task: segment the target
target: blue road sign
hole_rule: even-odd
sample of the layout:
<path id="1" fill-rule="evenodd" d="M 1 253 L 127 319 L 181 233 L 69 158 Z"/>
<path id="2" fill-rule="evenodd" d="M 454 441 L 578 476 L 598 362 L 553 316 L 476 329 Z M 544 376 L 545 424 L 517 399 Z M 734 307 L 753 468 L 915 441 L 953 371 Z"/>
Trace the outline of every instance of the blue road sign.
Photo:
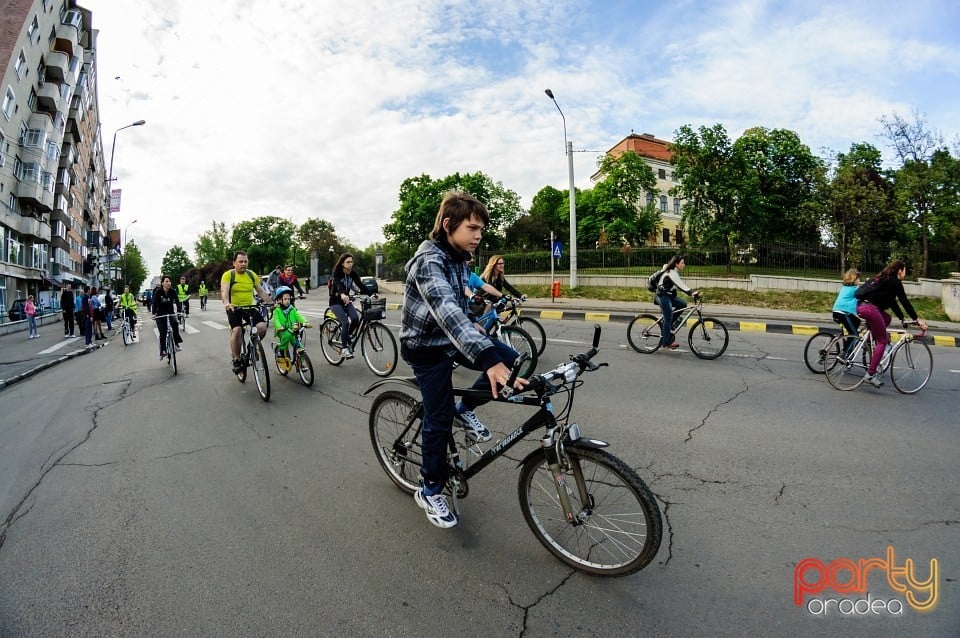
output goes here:
<path id="1" fill-rule="evenodd" d="M 563 244 L 559 241 L 553 241 L 553 257 L 558 258 L 562 258 L 562 248 Z"/>

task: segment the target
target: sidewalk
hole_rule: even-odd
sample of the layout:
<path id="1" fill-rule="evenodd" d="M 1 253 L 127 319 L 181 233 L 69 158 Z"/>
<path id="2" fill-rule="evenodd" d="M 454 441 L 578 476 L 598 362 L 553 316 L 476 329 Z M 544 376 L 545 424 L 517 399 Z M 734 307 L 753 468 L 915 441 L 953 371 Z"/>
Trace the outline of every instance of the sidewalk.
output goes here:
<path id="1" fill-rule="evenodd" d="M 76 357 L 88 354 L 107 344 L 113 337 L 113 331 L 104 330 L 109 339 L 93 342 L 93 348 L 86 349 L 82 335 L 72 339 L 64 339 L 62 322 L 46 323 L 38 327 L 40 338 L 28 340 L 26 328 L 0 335 L 0 390 L 34 375 L 48 368 Z"/>

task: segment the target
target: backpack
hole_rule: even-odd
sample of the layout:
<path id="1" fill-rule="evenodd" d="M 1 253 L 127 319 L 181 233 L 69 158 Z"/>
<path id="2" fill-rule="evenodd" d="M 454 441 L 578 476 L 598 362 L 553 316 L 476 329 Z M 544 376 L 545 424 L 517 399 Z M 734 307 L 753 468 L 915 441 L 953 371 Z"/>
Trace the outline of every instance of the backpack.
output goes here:
<path id="1" fill-rule="evenodd" d="M 657 291 L 660 279 L 664 273 L 664 269 L 660 269 L 648 277 L 647 284 L 647 289 L 651 292 L 656 293 Z"/>
<path id="2" fill-rule="evenodd" d="M 228 289 L 228 293 L 227 297 L 228 301 L 232 299 L 231 295 L 232 293 L 232 286 L 234 285 L 236 277 L 236 273 L 235 269 L 230 269 L 230 279 Z M 256 287 L 256 282 L 253 275 L 251 271 L 247 270 L 246 269 L 246 273 L 250 279 L 251 283 Z M 254 292 L 256 295 L 256 290 Z"/>
<path id="3" fill-rule="evenodd" d="M 878 289 L 880 282 L 879 277 L 874 277 L 861 284 L 854 293 L 854 297 L 858 300 L 864 300 Z"/>

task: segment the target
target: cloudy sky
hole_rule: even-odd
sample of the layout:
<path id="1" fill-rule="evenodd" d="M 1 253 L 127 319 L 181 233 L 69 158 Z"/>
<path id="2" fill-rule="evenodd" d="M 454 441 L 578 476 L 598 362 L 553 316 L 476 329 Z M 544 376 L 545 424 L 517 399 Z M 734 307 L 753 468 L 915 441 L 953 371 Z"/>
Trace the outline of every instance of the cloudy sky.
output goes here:
<path id="1" fill-rule="evenodd" d="M 117 134 L 114 173 L 124 198 L 115 222 L 143 249 L 152 275 L 158 274 L 165 250 L 178 243 L 192 255 L 194 240 L 216 220 L 231 224 L 257 216 L 276 215 L 300 223 L 313 216 L 331 221 L 339 234 L 361 248 L 383 240 L 382 229 L 398 206 L 397 194 L 404 179 L 423 174 L 439 179 L 455 172 L 483 172 L 518 193 L 525 208 L 542 186 L 568 187 L 563 120 L 543 90 L 551 87 L 565 116 L 567 135 L 574 143 L 576 184 L 587 189 L 599 155 L 633 131 L 670 140 L 679 126 L 723 124 L 733 139 L 752 126 L 792 129 L 816 154 L 849 149 L 850 143 L 866 141 L 881 147 L 879 117 L 896 113 L 909 117 L 915 109 L 950 142 L 960 131 L 960 4 L 952 0 L 845 2 L 741 0 L 650 2 L 638 0 L 452 0 L 138 0 L 85 0 L 98 30 L 99 100 L 108 162 L 114 130 L 143 118 L 148 123 Z"/>

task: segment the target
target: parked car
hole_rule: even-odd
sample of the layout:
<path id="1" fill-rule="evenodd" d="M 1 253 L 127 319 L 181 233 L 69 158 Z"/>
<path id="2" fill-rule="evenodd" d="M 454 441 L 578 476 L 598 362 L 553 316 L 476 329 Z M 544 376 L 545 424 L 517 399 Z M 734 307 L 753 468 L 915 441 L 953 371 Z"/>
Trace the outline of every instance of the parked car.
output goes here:
<path id="1" fill-rule="evenodd" d="M 26 319 L 25 309 L 26 299 L 17 299 L 12 302 L 10 310 L 8 312 L 8 317 L 11 321 L 24 320 Z"/>
<path id="2" fill-rule="evenodd" d="M 152 300 L 153 292 L 152 290 L 143 290 L 140 294 L 138 298 L 138 302 L 145 305 L 149 305 L 152 304 Z"/>
<path id="3" fill-rule="evenodd" d="M 364 288 L 366 293 L 371 295 L 380 293 L 379 292 L 377 280 L 373 277 L 362 277 L 361 282 Z"/>

